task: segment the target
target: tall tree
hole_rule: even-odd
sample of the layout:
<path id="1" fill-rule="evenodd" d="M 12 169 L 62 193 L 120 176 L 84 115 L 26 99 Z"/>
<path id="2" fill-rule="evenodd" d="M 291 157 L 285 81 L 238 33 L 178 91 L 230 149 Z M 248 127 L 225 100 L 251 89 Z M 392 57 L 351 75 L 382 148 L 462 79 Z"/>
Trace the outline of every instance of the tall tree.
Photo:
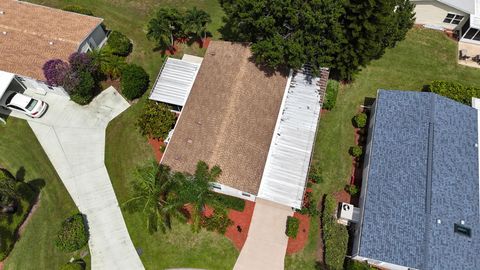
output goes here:
<path id="1" fill-rule="evenodd" d="M 155 40 L 161 49 L 173 48 L 175 44 L 175 41 L 177 38 L 184 37 L 185 33 L 185 29 L 184 20 L 182 16 L 179 11 L 173 8 L 159 8 L 156 12 L 153 18 L 150 19 L 147 26 L 147 38 Z"/>
<path id="2" fill-rule="evenodd" d="M 137 168 L 135 172 L 135 181 L 132 187 L 132 198 L 124 203 L 123 207 L 127 210 L 131 212 L 141 211 L 145 216 L 147 220 L 147 228 L 151 234 L 159 230 L 163 232 L 171 228 L 171 221 L 172 217 L 184 219 L 182 212 L 183 203 L 176 194 L 175 190 L 178 186 L 175 178 L 173 178 L 169 167 L 164 165 L 159 165 L 154 160 L 152 162 L 142 167 Z"/>
<path id="3" fill-rule="evenodd" d="M 200 230 L 201 221 L 206 205 L 216 208 L 220 210 L 224 209 L 223 205 L 220 203 L 216 194 L 211 191 L 212 183 L 216 182 L 222 171 L 219 166 L 215 166 L 210 169 L 208 165 L 203 161 L 198 161 L 194 175 L 187 175 L 183 174 L 184 178 L 184 184 L 180 191 L 180 195 L 185 203 L 189 203 L 192 207 L 192 229 L 196 232 Z"/>
<path id="4" fill-rule="evenodd" d="M 194 34 L 199 38 L 203 37 L 206 38 L 207 30 L 207 24 L 211 23 L 211 19 L 210 15 L 206 12 L 202 10 L 200 10 L 195 7 L 193 7 L 193 8 L 186 11 L 185 16 L 185 24 L 188 32 L 190 32 Z"/>
<path id="5" fill-rule="evenodd" d="M 351 79 L 353 74 L 372 60 L 382 56 L 386 47 L 391 47 L 404 38 L 406 33 L 413 24 L 413 5 L 407 0 L 316 0 L 312 1 L 292 0 L 220 0 L 226 15 L 225 24 L 221 31 L 226 40 L 254 42 L 252 49 L 256 62 L 272 67 L 288 66 L 292 68 L 299 68 L 304 63 L 310 64 L 315 70 L 323 66 L 332 68 L 334 73 L 341 79 Z"/>

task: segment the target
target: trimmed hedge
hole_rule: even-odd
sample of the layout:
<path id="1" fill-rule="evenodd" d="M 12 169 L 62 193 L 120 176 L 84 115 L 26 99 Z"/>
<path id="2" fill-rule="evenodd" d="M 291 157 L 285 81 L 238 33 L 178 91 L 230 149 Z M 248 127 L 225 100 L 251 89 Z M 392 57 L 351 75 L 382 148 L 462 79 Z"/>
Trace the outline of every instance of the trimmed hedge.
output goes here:
<path id="1" fill-rule="evenodd" d="M 149 84 L 149 76 L 143 68 L 137 65 L 133 64 L 128 64 L 123 68 L 121 78 L 121 86 L 123 95 L 130 100 L 141 97 L 147 89 Z"/>
<path id="2" fill-rule="evenodd" d="M 345 270 L 376 270 L 376 268 L 372 267 L 366 263 L 357 261 L 350 259 L 348 259 L 345 268 Z"/>
<path id="3" fill-rule="evenodd" d="M 81 14 L 90 16 L 94 16 L 93 12 L 89 9 L 85 8 L 81 6 L 75 5 L 70 5 L 63 7 L 62 10 L 72 12 Z"/>
<path id="4" fill-rule="evenodd" d="M 356 158 L 359 158 L 363 153 L 363 151 L 362 147 L 356 145 L 351 147 L 350 146 L 349 153 L 350 155 Z"/>
<path id="5" fill-rule="evenodd" d="M 345 191 L 351 195 L 353 196 L 357 194 L 358 194 L 359 190 L 357 186 L 352 184 L 350 184 L 345 186 Z"/>
<path id="6" fill-rule="evenodd" d="M 343 269 L 344 262 L 347 251 L 348 241 L 349 235 L 346 227 L 337 223 L 336 220 L 337 203 L 335 199 L 332 195 L 326 195 L 324 201 L 324 209 L 322 215 L 323 237 L 325 253 L 324 255 L 325 259 L 325 263 L 328 269 Z"/>
<path id="7" fill-rule="evenodd" d="M 339 82 L 334 80 L 329 80 L 327 84 L 324 103 L 323 104 L 323 108 L 329 110 L 333 109 L 335 107 L 338 93 L 339 86 Z"/>
<path id="8" fill-rule="evenodd" d="M 72 252 L 80 249 L 85 246 L 88 242 L 89 234 L 85 225 L 83 215 L 79 213 L 68 218 L 62 222 L 61 228 L 57 235 L 57 240 L 56 238 L 55 244 L 60 250 L 68 252 Z"/>
<path id="9" fill-rule="evenodd" d="M 353 121 L 354 126 L 358 128 L 364 128 L 366 126 L 368 118 L 366 113 L 358 113 L 358 114 L 354 116 Z"/>
<path id="10" fill-rule="evenodd" d="M 433 81 L 428 87 L 428 91 L 438 94 L 470 106 L 471 106 L 471 101 L 472 97 L 480 97 L 480 88 L 465 86 L 459 83 L 444 81 Z"/>
<path id="11" fill-rule="evenodd" d="M 222 205 L 229 209 L 231 209 L 242 212 L 244 210 L 245 206 L 245 200 L 235 197 L 216 193 L 219 202 L 223 204 Z"/>
<path id="12" fill-rule="evenodd" d="M 128 56 L 131 52 L 132 48 L 132 44 L 129 38 L 122 33 L 118 31 L 112 31 L 109 36 L 107 43 L 108 49 L 114 54 L 120 56 Z"/>
<path id="13" fill-rule="evenodd" d="M 287 217 L 286 230 L 286 235 L 291 238 L 296 238 L 297 234 L 298 234 L 299 226 L 300 222 L 298 218 L 290 216 Z"/>

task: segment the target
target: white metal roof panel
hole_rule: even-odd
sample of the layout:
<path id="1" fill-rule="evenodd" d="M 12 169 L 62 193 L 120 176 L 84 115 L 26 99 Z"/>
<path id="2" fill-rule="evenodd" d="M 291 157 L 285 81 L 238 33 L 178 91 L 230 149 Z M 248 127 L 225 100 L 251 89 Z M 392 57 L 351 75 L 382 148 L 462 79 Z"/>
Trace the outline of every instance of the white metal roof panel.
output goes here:
<path id="1" fill-rule="evenodd" d="M 14 74 L 2 71 L 0 71 L 0 98 L 2 97 L 9 86 L 11 82 L 14 78 L 15 76 Z"/>
<path id="2" fill-rule="evenodd" d="M 319 88 L 317 83 L 321 80 L 302 73 L 298 73 L 290 78 L 286 89 L 269 151 L 258 194 L 258 197 L 299 209 L 301 207 L 309 165 L 321 108 Z"/>
<path id="3" fill-rule="evenodd" d="M 194 82 L 201 64 L 172 58 L 167 58 L 167 59 L 154 85 L 149 98 L 156 101 L 172 104 L 173 105 L 184 106 Z"/>

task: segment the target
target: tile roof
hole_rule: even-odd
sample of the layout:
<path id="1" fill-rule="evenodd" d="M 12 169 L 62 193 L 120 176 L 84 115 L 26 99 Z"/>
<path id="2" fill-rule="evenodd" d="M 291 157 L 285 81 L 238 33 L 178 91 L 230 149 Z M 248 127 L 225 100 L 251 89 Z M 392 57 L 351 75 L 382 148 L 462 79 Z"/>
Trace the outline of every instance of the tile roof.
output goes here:
<path id="1" fill-rule="evenodd" d="M 66 60 L 71 53 L 78 51 L 78 47 L 86 38 L 102 21 L 102 19 L 60 10 L 20 1 L 10 0 L 2 0 L 0 3 L 0 11 L 4 11 L 0 16 L 0 70 L 27 76 L 38 79 L 44 79 L 42 67 L 45 62 L 51 59 L 56 58 Z M 52 46 L 49 42 L 53 42 Z"/>
<path id="2" fill-rule="evenodd" d="M 418 269 L 480 269 L 480 238 L 479 193 L 479 164 L 477 110 L 432 93 L 379 90 L 376 102 L 373 129 L 371 129 L 371 151 L 366 153 L 369 158 L 367 174 L 363 217 L 360 227 L 360 243 L 358 255 L 364 257 Z M 454 232 L 454 224 L 463 221 L 472 231 L 472 237 L 467 237 Z"/>
<path id="3" fill-rule="evenodd" d="M 287 76 L 276 73 L 268 75 L 257 67 L 250 59 L 252 55 L 249 47 L 242 44 L 219 41 L 210 43 L 194 84 L 178 122 L 171 140 L 161 162 L 168 165 L 175 171 L 181 171 L 193 173 L 197 162 L 202 159 L 212 166 L 218 164 L 223 171 L 219 182 L 228 186 L 253 194 L 257 194 L 285 88 L 287 81 Z"/>

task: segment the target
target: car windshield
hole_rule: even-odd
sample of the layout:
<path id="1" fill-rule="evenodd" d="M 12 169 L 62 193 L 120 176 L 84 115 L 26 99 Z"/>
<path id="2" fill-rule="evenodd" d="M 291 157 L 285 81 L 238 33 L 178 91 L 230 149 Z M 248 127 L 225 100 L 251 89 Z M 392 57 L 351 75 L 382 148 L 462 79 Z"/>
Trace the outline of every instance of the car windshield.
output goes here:
<path id="1" fill-rule="evenodd" d="M 34 107 L 35 107 L 38 102 L 37 100 L 33 99 L 32 98 L 28 104 L 27 103 L 26 109 L 30 111 L 32 111 Z"/>

